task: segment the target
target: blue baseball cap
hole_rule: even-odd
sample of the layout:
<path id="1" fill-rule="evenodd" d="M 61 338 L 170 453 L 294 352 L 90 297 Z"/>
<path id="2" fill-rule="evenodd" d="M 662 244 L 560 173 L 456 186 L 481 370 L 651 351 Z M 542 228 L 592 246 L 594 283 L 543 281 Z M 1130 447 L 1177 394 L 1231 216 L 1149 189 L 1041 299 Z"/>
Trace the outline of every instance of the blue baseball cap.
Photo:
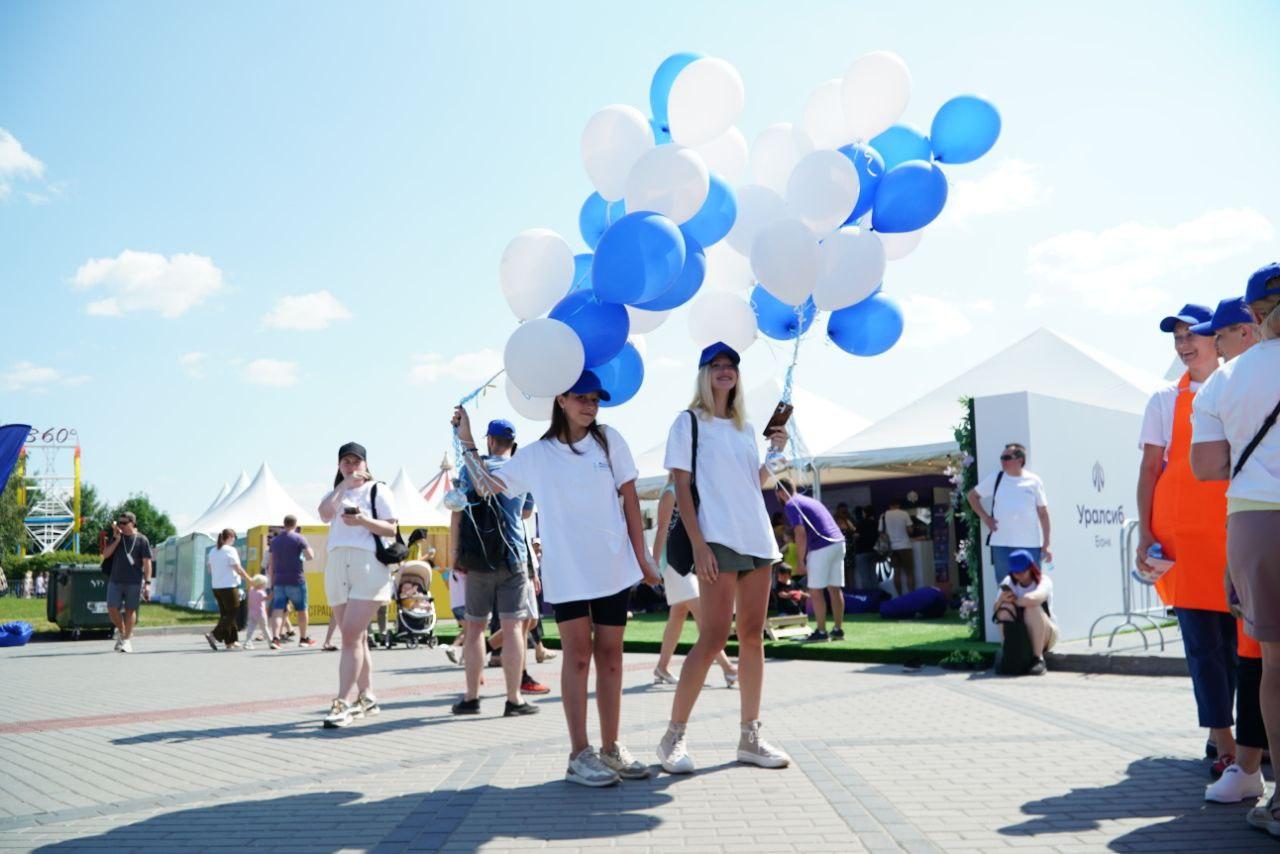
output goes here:
<path id="1" fill-rule="evenodd" d="M 510 439 L 515 439 L 515 429 L 513 424 L 509 421 L 505 419 L 496 419 L 489 422 L 485 436 L 490 437 Z"/>
<path id="2" fill-rule="evenodd" d="M 730 358 L 735 366 L 739 364 L 741 358 L 738 352 L 723 342 L 717 342 L 710 345 L 703 350 L 699 362 L 699 368 L 708 365 L 719 355 L 724 354 Z"/>
<path id="3" fill-rule="evenodd" d="M 1244 299 L 1246 303 L 1251 303 L 1259 300 L 1269 295 L 1280 293 L 1280 262 L 1273 262 L 1258 269 L 1249 278 Z"/>
<path id="4" fill-rule="evenodd" d="M 1177 323 L 1182 322 L 1192 325 L 1209 321 L 1214 313 L 1206 306 L 1195 304 L 1185 304 L 1177 314 L 1165 317 L 1160 322 L 1159 328 L 1161 332 L 1169 333 L 1174 331 Z"/>
<path id="5" fill-rule="evenodd" d="M 1036 561 L 1030 552 L 1024 549 L 1019 549 L 1010 553 L 1008 560 L 1009 569 L 1010 573 L 1019 573 L 1027 570 L 1036 564 Z"/>
<path id="6" fill-rule="evenodd" d="M 585 394 L 596 393 L 600 400 L 607 402 L 611 400 L 611 396 L 608 391 L 604 389 L 598 375 L 590 370 L 584 370 L 575 384 L 569 389 L 567 393 Z"/>
<path id="7" fill-rule="evenodd" d="M 1221 300 L 1216 307 L 1211 320 L 1192 325 L 1190 330 L 1195 334 L 1203 336 L 1211 336 L 1219 330 L 1241 323 L 1249 324 L 1253 323 L 1253 316 L 1246 306 L 1244 299 L 1238 297 Z"/>

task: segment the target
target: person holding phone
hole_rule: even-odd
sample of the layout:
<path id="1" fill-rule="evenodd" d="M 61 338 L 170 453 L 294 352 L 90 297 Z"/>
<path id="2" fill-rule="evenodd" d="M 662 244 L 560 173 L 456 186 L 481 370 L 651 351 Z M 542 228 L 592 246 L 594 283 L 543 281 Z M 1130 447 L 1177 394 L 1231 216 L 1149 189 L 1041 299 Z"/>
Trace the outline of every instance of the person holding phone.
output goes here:
<path id="1" fill-rule="evenodd" d="M 761 464 L 754 430 L 747 421 L 738 353 L 721 341 L 707 347 L 701 354 L 694 397 L 687 412 L 680 412 L 669 431 L 664 466 L 674 474 L 677 505 L 692 546 L 698 580 L 701 615 L 699 638 L 685 659 L 673 701 L 670 724 L 656 749 L 663 768 L 670 773 L 691 773 L 695 768 L 686 743 L 687 724 L 711 664 L 726 642 L 736 614 L 741 720 L 737 760 L 769 768 L 785 767 L 791 760 L 786 753 L 761 739 L 759 717 L 764 669 L 763 634 L 772 580 L 771 566 L 780 558 L 761 491 L 773 480 L 769 468 Z M 770 447 L 779 455 L 786 439 L 785 427 L 774 425 L 769 431 Z M 697 419 L 698 504 L 693 493 L 693 418 Z"/>
<path id="2" fill-rule="evenodd" d="M 103 549 L 103 559 L 112 561 L 107 590 L 108 613 L 118 633 L 115 645 L 116 652 L 129 653 L 133 651 L 131 642 L 140 601 L 150 601 L 150 586 L 152 574 L 152 549 L 147 537 L 136 529 L 136 515 L 129 511 L 121 511 L 112 525 L 112 538 Z"/>

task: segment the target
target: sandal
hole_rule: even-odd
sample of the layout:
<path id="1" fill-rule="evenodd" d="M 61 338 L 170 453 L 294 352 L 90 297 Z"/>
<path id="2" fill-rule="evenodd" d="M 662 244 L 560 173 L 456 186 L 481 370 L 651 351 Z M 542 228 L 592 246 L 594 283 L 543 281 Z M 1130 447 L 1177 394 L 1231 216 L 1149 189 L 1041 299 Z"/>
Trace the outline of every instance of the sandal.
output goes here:
<path id="1" fill-rule="evenodd" d="M 1267 832 L 1276 837 L 1280 837 L 1280 804 L 1274 792 L 1272 796 L 1264 806 L 1255 807 L 1247 813 L 1246 818 L 1249 825 L 1253 827 Z"/>
<path id="2" fill-rule="evenodd" d="M 722 672 L 726 684 L 726 688 L 730 689 L 734 688 L 738 680 L 738 673 L 725 670 Z"/>
<path id="3" fill-rule="evenodd" d="M 322 648 L 323 651 L 337 651 L 339 648 L 331 643 L 325 643 Z"/>

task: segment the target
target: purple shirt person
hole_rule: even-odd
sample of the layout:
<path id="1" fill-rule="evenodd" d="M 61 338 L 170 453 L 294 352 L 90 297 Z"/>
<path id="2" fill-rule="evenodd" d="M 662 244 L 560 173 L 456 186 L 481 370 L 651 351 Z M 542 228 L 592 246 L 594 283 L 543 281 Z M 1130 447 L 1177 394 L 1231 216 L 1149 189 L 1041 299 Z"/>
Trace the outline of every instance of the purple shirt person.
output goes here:
<path id="1" fill-rule="evenodd" d="M 279 649 L 283 643 L 283 622 L 287 607 L 292 604 L 298 619 L 299 646 L 308 647 L 315 646 L 315 641 L 308 636 L 308 599 L 304 568 L 304 560 L 314 559 L 314 553 L 308 542 L 297 530 L 297 518 L 291 515 L 284 517 L 284 530 L 273 537 L 268 547 L 268 554 L 262 570 L 267 573 L 272 592 L 271 607 L 271 649 Z"/>
<path id="2" fill-rule="evenodd" d="M 831 513 L 819 501 L 797 493 L 792 483 L 783 477 L 776 481 L 776 497 L 783 506 L 788 523 L 794 531 L 797 550 L 797 570 L 804 567 L 818 628 L 806 639 L 811 642 L 843 639 L 845 539 Z M 826 614 L 828 597 L 835 626 L 829 637 L 826 630 Z"/>

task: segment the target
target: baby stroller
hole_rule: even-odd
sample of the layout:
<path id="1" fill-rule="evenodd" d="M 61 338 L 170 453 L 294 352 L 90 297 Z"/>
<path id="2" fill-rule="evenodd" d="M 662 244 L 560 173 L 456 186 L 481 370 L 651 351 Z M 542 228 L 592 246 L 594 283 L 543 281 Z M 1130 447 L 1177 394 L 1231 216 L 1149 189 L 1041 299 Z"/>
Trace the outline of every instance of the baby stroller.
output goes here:
<path id="1" fill-rule="evenodd" d="M 431 572 L 430 565 L 422 561 L 408 561 L 403 564 L 394 579 L 394 598 L 396 605 L 396 625 L 387 631 L 382 639 L 384 648 L 391 649 L 398 641 L 411 649 L 423 644 L 432 649 L 439 643 L 435 633 L 436 619 L 435 602 L 430 592 Z"/>

